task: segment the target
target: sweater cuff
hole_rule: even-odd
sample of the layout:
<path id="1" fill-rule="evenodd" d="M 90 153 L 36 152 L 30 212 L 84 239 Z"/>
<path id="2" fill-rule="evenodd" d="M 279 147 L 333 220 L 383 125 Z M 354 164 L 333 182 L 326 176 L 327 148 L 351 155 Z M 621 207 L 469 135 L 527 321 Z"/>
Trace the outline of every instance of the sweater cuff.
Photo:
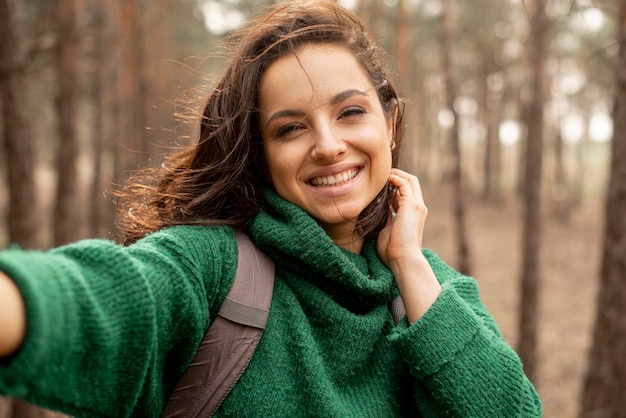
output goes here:
<path id="1" fill-rule="evenodd" d="M 435 373 L 448 363 L 454 360 L 458 353 L 462 351 L 479 331 L 481 324 L 481 320 L 461 298 L 449 283 L 443 283 L 441 294 L 424 316 L 410 326 L 406 320 L 401 322 L 395 329 L 389 337 L 392 343 L 396 346 L 401 357 L 410 366 L 415 377 L 419 379 Z"/>

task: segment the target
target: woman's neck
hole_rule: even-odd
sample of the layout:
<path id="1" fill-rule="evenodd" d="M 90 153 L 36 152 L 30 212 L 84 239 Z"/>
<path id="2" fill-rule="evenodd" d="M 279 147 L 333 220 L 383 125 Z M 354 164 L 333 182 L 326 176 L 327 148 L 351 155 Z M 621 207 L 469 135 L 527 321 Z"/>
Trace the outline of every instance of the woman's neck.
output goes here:
<path id="1" fill-rule="evenodd" d="M 349 251 L 358 254 L 361 252 L 364 243 L 364 239 L 361 235 L 357 233 L 353 225 L 332 226 L 330 225 L 321 225 L 327 234 L 333 241 L 336 245 Z"/>

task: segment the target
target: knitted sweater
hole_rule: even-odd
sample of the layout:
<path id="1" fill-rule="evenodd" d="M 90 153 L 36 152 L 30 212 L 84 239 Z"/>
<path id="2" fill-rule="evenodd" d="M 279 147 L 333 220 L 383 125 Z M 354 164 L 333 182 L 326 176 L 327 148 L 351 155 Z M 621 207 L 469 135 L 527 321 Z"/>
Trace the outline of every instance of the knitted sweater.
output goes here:
<path id="1" fill-rule="evenodd" d="M 519 358 L 504 340 L 479 298 L 475 281 L 454 271 L 430 251 L 424 251 L 444 290 L 431 308 L 418 322 L 394 324 L 386 304 L 398 294 L 392 275 L 375 253 L 375 242 L 366 242 L 361 254 L 350 253 L 337 246 L 306 213 L 272 193 L 267 193 L 268 206 L 252 221 L 248 232 L 260 248 L 276 262 L 275 288 L 267 328 L 248 368 L 215 415 L 219 417 L 290 417 L 305 416 L 328 417 L 454 416 L 463 417 L 540 417 L 541 405 L 534 388 L 525 377 Z M 155 417 L 188 363 L 231 285 L 235 270 L 237 249 L 233 231 L 228 227 L 178 226 L 159 231 L 126 248 L 104 240 L 87 240 L 45 252 L 26 252 L 15 249 L 0 252 L 0 268 L 14 279 L 25 298 L 28 320 L 27 337 L 20 351 L 12 358 L 0 363 L 0 393 L 22 397 L 32 402 L 79 417 Z"/>

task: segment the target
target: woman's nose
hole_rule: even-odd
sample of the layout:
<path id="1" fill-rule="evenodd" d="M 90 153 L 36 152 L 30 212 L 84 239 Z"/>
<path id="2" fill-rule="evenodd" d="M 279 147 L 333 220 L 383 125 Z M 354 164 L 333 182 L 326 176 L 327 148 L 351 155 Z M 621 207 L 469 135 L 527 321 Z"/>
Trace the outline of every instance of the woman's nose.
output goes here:
<path id="1" fill-rule="evenodd" d="M 316 132 L 312 152 L 312 158 L 318 160 L 323 160 L 332 161 L 336 159 L 345 152 L 347 147 L 345 142 L 341 137 L 338 132 L 327 127 L 322 128 L 324 129 L 320 129 Z"/>

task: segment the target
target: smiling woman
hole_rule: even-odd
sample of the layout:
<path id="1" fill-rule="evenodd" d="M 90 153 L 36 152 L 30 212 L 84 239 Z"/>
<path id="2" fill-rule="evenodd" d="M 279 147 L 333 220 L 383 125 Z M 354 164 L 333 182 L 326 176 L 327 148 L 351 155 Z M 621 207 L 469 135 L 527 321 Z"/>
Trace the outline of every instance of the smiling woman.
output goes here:
<path id="1" fill-rule="evenodd" d="M 268 67 L 260 83 L 260 112 L 264 147 L 271 184 L 281 196 L 303 209 L 313 217 L 336 243 L 354 252 L 360 252 L 363 240 L 355 226 L 359 216 L 387 184 L 392 166 L 393 130 L 393 113 L 384 111 L 371 80 L 351 53 L 343 48 L 325 45 L 307 45 L 293 53 L 277 60 Z"/>
<path id="2" fill-rule="evenodd" d="M 427 212 L 418 178 L 395 167 L 403 136 L 403 108 L 382 64 L 381 52 L 355 16 L 332 0 L 301 0 L 275 6 L 232 36 L 233 59 L 205 102 L 195 144 L 169 157 L 158 171 L 146 171 L 120 193 L 119 223 L 126 245 L 91 239 L 42 253 L 11 249 L 0 254 L 0 305 L 0 392 L 76 416 L 158 417 L 229 292 L 238 263 L 235 230 L 244 232 L 276 265 L 271 309 L 264 332 L 246 371 L 215 412 L 215 416 L 353 416 L 364 417 L 423 416 L 540 417 L 541 404 L 514 351 L 506 343 L 479 297 L 475 281 L 455 271 L 421 245 Z M 407 315 L 397 324 L 388 306 L 400 294 Z"/>

